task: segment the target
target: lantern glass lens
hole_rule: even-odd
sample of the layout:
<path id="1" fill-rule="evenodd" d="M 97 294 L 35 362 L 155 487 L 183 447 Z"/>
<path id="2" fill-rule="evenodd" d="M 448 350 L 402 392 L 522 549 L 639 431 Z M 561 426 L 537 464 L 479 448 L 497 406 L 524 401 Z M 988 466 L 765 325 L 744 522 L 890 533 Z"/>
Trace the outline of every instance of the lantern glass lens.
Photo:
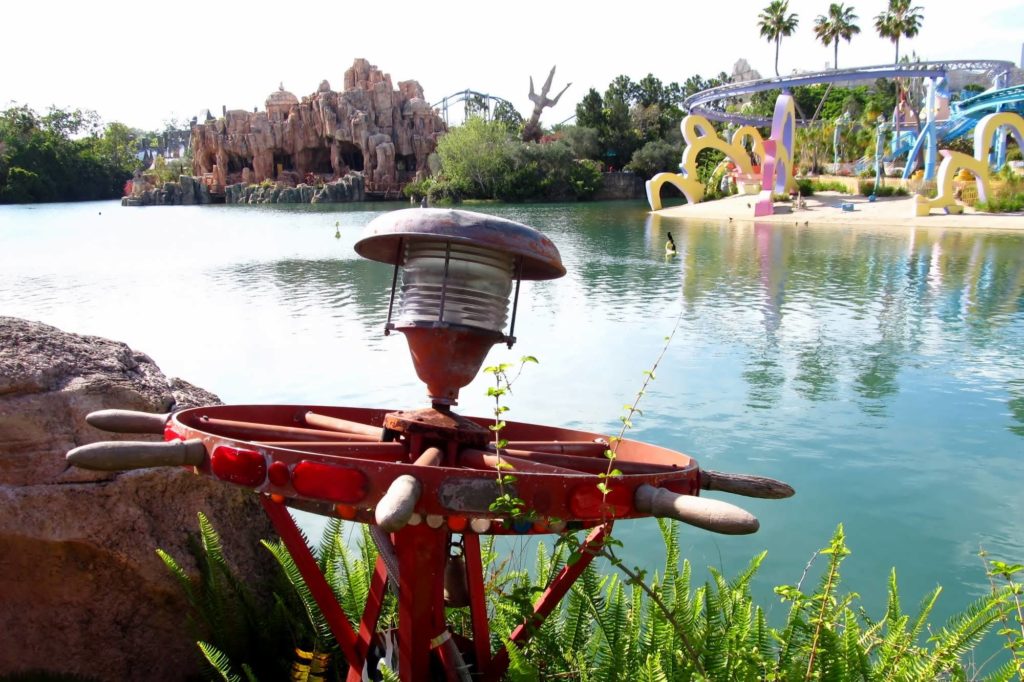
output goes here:
<path id="1" fill-rule="evenodd" d="M 500 332 L 504 329 L 512 283 L 514 260 L 513 255 L 459 243 L 450 243 L 440 240 L 418 240 L 408 243 L 404 254 L 398 324 L 432 323 L 437 322 L 464 325 Z M 446 253 L 448 258 L 447 277 L 445 270 Z"/>

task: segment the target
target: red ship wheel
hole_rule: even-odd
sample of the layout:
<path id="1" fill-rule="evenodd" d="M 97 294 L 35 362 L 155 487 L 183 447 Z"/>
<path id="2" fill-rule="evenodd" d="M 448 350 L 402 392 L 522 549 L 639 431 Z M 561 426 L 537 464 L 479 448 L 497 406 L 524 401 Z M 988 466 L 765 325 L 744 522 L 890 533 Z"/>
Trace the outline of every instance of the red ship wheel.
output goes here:
<path id="1" fill-rule="evenodd" d="M 394 264 L 392 305 L 402 268 L 400 311 L 394 325 L 389 311 L 386 332 L 397 329 L 407 337 L 418 376 L 426 383 L 433 407 L 414 411 L 291 405 L 209 406 L 162 415 L 110 410 L 89 414 L 90 424 L 109 431 L 163 434 L 165 442 L 100 442 L 68 452 L 69 462 L 85 468 L 112 470 L 159 466 L 190 466 L 198 474 L 255 490 L 331 627 L 348 666 L 348 681 L 360 680 L 372 648 L 379 639 L 378 622 L 389 581 L 398 589 L 398 669 L 402 680 L 499 680 L 509 666 L 506 648 L 491 651 L 479 537 L 485 534 L 536 534 L 591 529 L 577 561 L 562 568 L 509 640 L 521 647 L 556 606 L 602 546 L 613 520 L 654 516 L 676 519 L 715 532 L 735 534 L 756 532 L 759 522 L 746 511 L 724 502 L 696 497 L 701 489 L 715 489 L 756 497 L 785 497 L 794 493 L 788 485 L 769 479 L 701 471 L 693 458 L 658 446 L 623 439 L 615 444 L 614 478 L 609 479 L 608 441 L 600 434 L 509 421 L 500 432 L 508 447 L 496 450 L 487 420 L 462 417 L 450 411 L 460 388 L 471 382 L 494 343 L 512 343 L 520 280 L 549 279 L 565 274 L 556 247 L 545 237 L 528 226 L 470 212 L 414 209 L 385 214 L 370 223 L 355 250 L 368 258 Z M 380 553 L 358 631 L 353 630 L 286 507 L 369 524 Z M 448 604 L 470 607 L 473 639 L 454 637 L 445 621 L 446 587 Z M 460 535 L 465 568 L 449 586 L 452 535 Z M 503 493 L 519 498 L 526 513 L 514 518 L 505 510 L 492 508 Z M 503 332 L 513 281 L 515 292 L 509 335 Z M 507 473 L 514 474 L 514 482 L 498 482 Z"/>
<path id="2" fill-rule="evenodd" d="M 534 614 L 511 634 L 511 643 L 521 646 L 563 597 L 600 547 L 613 519 L 665 516 L 720 533 L 750 533 L 758 529 L 757 519 L 732 504 L 695 497 L 702 487 L 767 498 L 791 495 L 789 487 L 770 479 L 700 471 L 696 461 L 682 453 L 631 440 L 619 441 L 614 467 L 623 473 L 610 481 L 607 496 L 596 488 L 608 468 L 607 441 L 600 434 L 509 421 L 501 435 L 509 441 L 501 456 L 516 478 L 510 489 L 531 513 L 528 518 L 511 519 L 489 508 L 498 494 L 498 458 L 486 422 L 435 409 L 407 412 L 348 407 L 277 405 L 195 407 L 169 416 L 110 410 L 89 414 L 89 423 L 110 431 L 163 433 L 166 442 L 105 442 L 82 446 L 68 455 L 75 465 L 103 469 L 183 465 L 200 474 L 255 490 L 328 620 L 350 669 L 348 680 L 359 680 L 372 644 L 389 576 L 399 588 L 399 662 L 402 679 L 415 679 L 430 667 L 430 650 L 437 649 L 442 669 L 454 673 L 469 660 L 474 679 L 499 680 L 509 663 L 504 648 L 491 655 L 479 535 L 552 533 L 592 528 L 579 561 L 562 569 L 535 605 Z M 358 634 L 352 629 L 285 506 L 374 525 L 380 554 Z M 444 576 L 453 534 L 461 534 L 466 570 L 465 585 L 470 611 L 474 639 L 456 643 L 443 620 L 445 601 Z"/>

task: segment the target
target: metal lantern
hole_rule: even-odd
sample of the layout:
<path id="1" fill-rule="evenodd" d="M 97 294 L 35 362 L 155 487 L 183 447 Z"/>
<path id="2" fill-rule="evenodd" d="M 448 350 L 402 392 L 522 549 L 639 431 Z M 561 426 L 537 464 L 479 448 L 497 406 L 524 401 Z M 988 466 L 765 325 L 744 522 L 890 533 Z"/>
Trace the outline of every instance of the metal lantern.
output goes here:
<path id="1" fill-rule="evenodd" d="M 406 336 L 418 376 L 427 384 L 428 394 L 435 406 L 455 405 L 460 389 L 474 379 L 492 345 L 503 342 L 510 346 L 515 343 L 514 331 L 520 281 L 555 279 L 565 274 L 557 248 L 546 236 L 531 227 L 500 218 L 466 211 L 428 208 L 403 210 L 384 214 L 371 222 L 355 246 L 356 252 L 367 258 L 395 266 L 385 334 L 395 329 Z M 511 296 L 513 304 L 508 334 L 504 333 Z M 398 292 L 397 315 L 394 308 Z"/>

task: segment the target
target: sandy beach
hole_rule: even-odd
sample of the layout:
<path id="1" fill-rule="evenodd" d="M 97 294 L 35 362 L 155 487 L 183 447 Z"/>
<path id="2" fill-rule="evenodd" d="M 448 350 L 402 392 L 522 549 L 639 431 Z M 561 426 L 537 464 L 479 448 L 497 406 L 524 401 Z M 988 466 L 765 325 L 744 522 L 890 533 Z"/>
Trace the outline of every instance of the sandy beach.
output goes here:
<path id="1" fill-rule="evenodd" d="M 753 207 L 756 196 L 736 195 L 719 200 L 669 207 L 654 213 L 665 218 L 700 220 L 726 220 L 754 222 L 852 226 L 857 225 L 950 228 L 968 228 L 1024 230 L 1024 213 L 989 214 L 980 212 L 966 206 L 962 215 L 950 215 L 936 211 L 925 217 L 914 216 L 914 196 L 881 198 L 871 203 L 866 197 L 823 191 L 805 199 L 805 207 L 801 209 L 787 203 L 777 203 L 775 215 L 754 218 Z M 853 203 L 854 211 L 842 211 L 842 203 Z"/>

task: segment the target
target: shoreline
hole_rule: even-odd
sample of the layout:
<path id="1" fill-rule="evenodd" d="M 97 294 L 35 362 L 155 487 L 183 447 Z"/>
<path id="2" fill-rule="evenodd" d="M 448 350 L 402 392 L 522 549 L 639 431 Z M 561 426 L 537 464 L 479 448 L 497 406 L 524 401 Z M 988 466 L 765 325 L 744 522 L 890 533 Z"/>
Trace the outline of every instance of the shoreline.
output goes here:
<path id="1" fill-rule="evenodd" d="M 660 217 L 687 220 L 717 220 L 804 225 L 880 226 L 987 229 L 996 230 L 1024 230 L 1024 212 L 995 214 L 979 212 L 966 206 L 962 215 L 936 213 L 926 216 L 914 216 L 915 196 L 879 198 L 871 203 L 866 197 L 826 191 L 805 198 L 805 208 L 799 209 L 787 202 L 776 202 L 776 214 L 769 216 L 753 217 L 753 207 L 758 195 L 736 195 L 712 201 L 674 206 L 650 212 Z M 842 211 L 842 203 L 853 203 L 854 211 Z"/>

